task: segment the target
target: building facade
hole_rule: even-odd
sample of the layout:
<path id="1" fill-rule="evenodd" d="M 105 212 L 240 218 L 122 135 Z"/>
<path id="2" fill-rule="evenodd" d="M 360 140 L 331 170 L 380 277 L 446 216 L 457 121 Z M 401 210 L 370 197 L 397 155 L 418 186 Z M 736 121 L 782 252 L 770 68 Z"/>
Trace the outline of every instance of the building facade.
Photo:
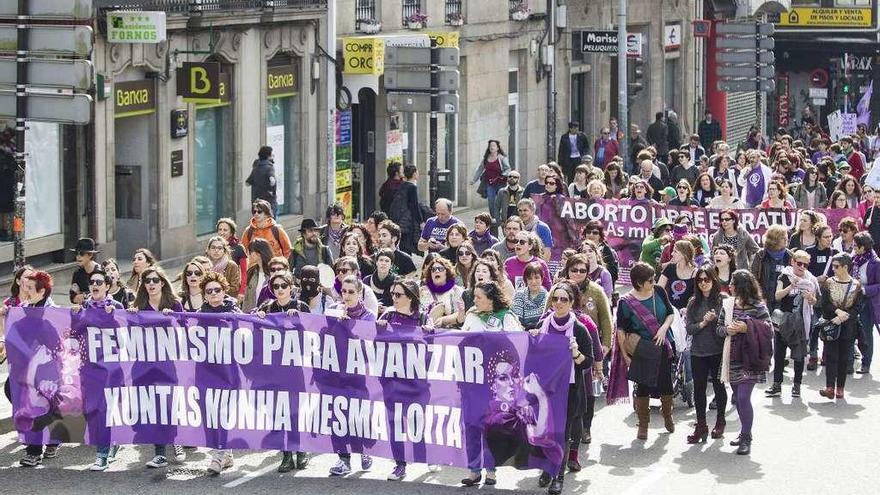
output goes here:
<path id="1" fill-rule="evenodd" d="M 314 70 L 312 64 L 327 65 L 318 47 L 327 26 L 327 0 L 175 1 L 95 2 L 93 66 L 97 76 L 92 124 L 82 127 L 32 123 L 29 133 L 28 201 L 26 254 L 31 263 L 70 261 L 68 250 L 79 237 L 95 237 L 104 256 L 129 259 L 134 249 L 145 246 L 166 262 L 203 251 L 206 238 L 213 233 L 218 218 L 233 217 L 242 231 L 250 217 L 251 190 L 245 183 L 261 145 L 268 144 L 274 148 L 280 222 L 294 232 L 303 215 L 321 216 L 326 206 L 327 168 L 316 166 L 326 153 L 322 145 L 327 139 L 326 95 L 321 89 L 321 71 Z M 167 39 L 157 44 L 109 43 L 106 34 L 106 13 L 124 3 L 125 10 L 166 11 Z M 179 88 L 185 63 L 215 62 L 220 70 L 209 83 L 219 86 L 220 97 L 203 103 L 185 101 Z M 0 262 L 11 261 L 11 247 L 0 243 Z"/>

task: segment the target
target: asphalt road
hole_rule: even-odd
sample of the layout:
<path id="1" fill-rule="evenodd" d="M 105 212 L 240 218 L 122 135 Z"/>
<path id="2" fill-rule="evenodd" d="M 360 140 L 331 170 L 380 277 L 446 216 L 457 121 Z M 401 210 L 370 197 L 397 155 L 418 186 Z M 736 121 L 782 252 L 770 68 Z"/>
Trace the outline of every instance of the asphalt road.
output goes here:
<path id="1" fill-rule="evenodd" d="M 817 394 L 825 382 L 820 372 L 806 372 L 802 399 L 791 400 L 789 384 L 784 385 L 782 398 L 766 399 L 761 388 L 752 396 L 755 407 L 754 443 L 751 457 L 736 456 L 727 442 L 734 438 L 739 426 L 735 409 L 727 409 L 728 432 L 723 440 L 711 440 L 705 445 L 687 446 L 685 438 L 695 418 L 683 403 L 676 408 L 677 432 L 666 434 L 658 410 L 653 411 L 649 439 L 645 442 L 635 440 L 635 418 L 629 405 L 598 408 L 593 428 L 593 444 L 582 448 L 583 472 L 567 475 L 564 494 L 600 493 L 629 494 L 683 494 L 694 493 L 731 494 L 766 493 L 769 488 L 795 493 L 867 493 L 878 481 L 875 439 L 880 438 L 880 423 L 875 412 L 880 406 L 880 383 L 869 375 L 852 377 L 845 400 L 832 403 Z M 59 456 L 34 469 L 18 467 L 23 450 L 12 431 L 10 404 L 0 396 L 0 494 L 62 493 L 67 494 L 131 494 L 278 493 L 313 495 L 317 493 L 349 494 L 382 493 L 393 495 L 446 495 L 493 488 L 461 488 L 458 482 L 467 472 L 457 468 L 444 468 L 440 473 L 429 473 L 424 465 L 410 465 L 405 482 L 384 481 L 394 464 L 388 460 L 376 460 L 370 472 L 358 472 L 344 479 L 326 477 L 335 460 L 333 455 L 315 457 L 307 470 L 280 475 L 275 471 L 281 455 L 271 451 L 237 451 L 234 467 L 217 478 L 206 475 L 207 455 L 203 449 L 190 453 L 186 462 L 155 471 L 143 466 L 152 456 L 152 447 L 123 447 L 117 461 L 103 474 L 87 471 L 94 458 L 94 450 L 87 446 L 63 446 Z M 496 490 L 508 492 L 544 493 L 536 487 L 537 472 L 500 468 Z M 353 457 L 355 468 L 360 464 L 357 456 Z M 5 365 L 0 378 L 5 380 Z"/>

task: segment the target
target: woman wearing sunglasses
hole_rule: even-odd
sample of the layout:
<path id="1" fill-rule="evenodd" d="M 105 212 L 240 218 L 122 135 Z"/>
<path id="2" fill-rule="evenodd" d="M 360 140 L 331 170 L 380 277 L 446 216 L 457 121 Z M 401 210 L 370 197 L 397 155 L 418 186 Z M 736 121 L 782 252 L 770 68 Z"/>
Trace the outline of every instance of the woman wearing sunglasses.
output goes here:
<path id="1" fill-rule="evenodd" d="M 269 282 L 274 298 L 265 302 L 257 309 L 255 314 L 263 319 L 268 314 L 285 314 L 289 316 L 295 316 L 298 312 L 310 313 L 309 305 L 294 297 L 294 288 L 292 275 L 287 271 L 270 276 Z M 301 470 L 307 468 L 310 458 L 306 452 L 299 451 L 295 452 L 289 451 L 282 451 L 282 459 L 277 471 L 281 473 L 289 472 L 295 469 Z"/>
<path id="2" fill-rule="evenodd" d="M 586 409 L 586 399 L 585 372 L 590 369 L 593 361 L 593 343 L 586 328 L 578 319 L 574 311 L 575 304 L 579 299 L 578 288 L 566 280 L 551 287 L 548 308 L 553 311 L 545 317 L 540 328 L 531 331 L 532 335 L 559 335 L 567 338 L 572 352 L 573 367 L 570 375 L 564 439 L 568 446 L 568 463 L 562 465 L 558 473 L 541 472 L 538 483 L 541 488 L 549 486 L 548 491 L 551 495 L 559 495 L 562 490 L 566 467 L 571 471 L 577 471 L 581 469 L 578 457 L 583 425 L 582 417 Z"/>
<path id="3" fill-rule="evenodd" d="M 839 253 L 832 258 L 833 275 L 828 278 L 822 288 L 820 308 L 822 318 L 840 327 L 839 337 L 832 340 L 825 340 L 825 372 L 826 388 L 819 391 L 820 395 L 830 400 L 843 399 L 849 363 L 849 357 L 856 337 L 860 331 L 859 319 L 854 313 L 862 305 L 863 291 L 859 280 L 851 276 L 850 271 L 853 265 L 853 258 L 848 253 Z"/>
<path id="4" fill-rule="evenodd" d="M 413 279 L 399 279 L 392 284 L 390 292 L 393 303 L 376 321 L 380 331 L 391 333 L 402 331 L 406 328 L 410 330 L 425 324 L 425 317 L 420 311 L 419 286 Z M 392 442 L 391 447 L 393 456 L 395 460 L 395 467 L 387 477 L 388 481 L 402 481 L 406 476 L 406 469 L 407 463 L 403 460 L 405 447 L 402 442 Z M 429 388 L 426 381 L 411 380 L 406 391 L 413 402 L 428 403 L 430 399 Z M 392 383 L 380 378 L 384 388 L 395 393 L 394 398 L 400 393 L 400 389 L 391 387 L 399 387 L 400 382 Z M 424 443 L 414 445 L 414 456 L 419 457 L 425 457 Z M 394 400 L 390 393 L 386 398 L 389 404 Z M 431 466 L 433 472 L 437 467 Z"/>
<path id="5" fill-rule="evenodd" d="M 128 309 L 129 312 L 135 313 L 139 311 L 154 311 L 166 314 L 173 312 L 183 312 L 184 308 L 173 291 L 172 286 L 164 271 L 157 265 L 153 265 L 145 270 L 141 275 L 134 301 Z M 166 445 L 155 444 L 154 449 L 154 457 L 145 464 L 149 468 L 163 468 L 169 465 L 166 455 Z M 186 457 L 183 447 L 179 445 L 173 445 L 175 459 L 179 462 L 183 462 Z"/>
<path id="6" fill-rule="evenodd" d="M 236 298 L 228 295 L 229 285 L 224 276 L 215 272 L 205 274 L 200 285 L 203 293 L 204 303 L 198 312 L 205 313 L 241 313 Z M 233 466 L 233 454 L 225 449 L 212 449 L 210 453 L 210 460 L 207 470 L 209 474 L 216 475 Z M 224 365 L 208 365 L 212 370 L 212 376 L 218 375 L 225 376 L 230 384 L 238 383 L 238 371 Z M 227 441 L 227 432 L 223 430 L 216 430 L 217 442 L 225 445 Z"/>
<path id="7" fill-rule="evenodd" d="M 520 231 L 515 238 L 514 256 L 507 259 L 504 263 L 504 271 L 508 279 L 513 283 L 515 288 L 519 288 L 524 284 L 523 277 L 525 266 L 533 262 L 537 262 L 541 266 L 544 273 L 544 287 L 549 290 L 552 279 L 546 262 L 535 254 L 539 250 L 540 240 L 535 234 L 525 231 Z"/>
<path id="8" fill-rule="evenodd" d="M 604 355 L 611 346 L 613 327 L 609 301 L 603 288 L 598 284 L 592 281 L 589 276 L 589 263 L 585 254 L 579 253 L 570 257 L 560 274 L 562 278 L 571 282 L 577 287 L 580 300 L 577 306 L 579 311 L 590 318 L 597 325 Z"/>
<path id="9" fill-rule="evenodd" d="M 376 313 L 366 307 L 363 294 L 367 293 L 372 294 L 371 290 L 366 291 L 362 281 L 354 273 L 342 277 L 339 288 L 340 300 L 331 308 L 341 313 L 340 319 L 345 320 L 370 321 L 376 321 Z M 352 437 L 341 439 L 333 437 L 333 450 L 338 453 L 338 461 L 329 471 L 330 476 L 346 476 L 352 472 L 350 450 L 361 450 L 366 445 L 365 441 Z M 352 390 L 365 390 L 366 385 L 363 377 L 353 376 L 351 377 L 336 378 L 335 386 L 343 389 L 348 388 Z M 365 471 L 369 470 L 373 462 L 372 456 L 361 454 L 361 469 Z M 317 378 L 319 383 L 324 380 Z"/>
<path id="10" fill-rule="evenodd" d="M 77 314 L 83 309 L 102 309 L 109 314 L 117 309 L 124 310 L 124 306 L 119 302 L 109 296 L 108 292 L 111 282 L 111 278 L 104 271 L 94 271 L 89 278 L 89 294 L 82 305 L 73 305 L 71 308 L 72 313 Z M 96 459 L 94 463 L 90 468 L 91 471 L 104 471 L 115 458 L 119 449 L 119 445 L 98 445 L 96 448 Z"/>
<path id="11" fill-rule="evenodd" d="M 787 350 L 791 349 L 790 355 L 794 365 L 793 385 L 791 394 L 794 399 L 800 397 L 805 358 L 808 350 L 809 335 L 812 321 L 813 307 L 816 303 L 820 290 L 817 280 L 807 269 L 810 263 L 810 255 L 802 250 L 797 250 L 792 255 L 790 266 L 784 267 L 777 280 L 774 297 L 777 304 L 772 314 L 775 325 L 774 340 L 774 358 L 773 385 L 765 391 L 766 397 L 778 397 L 781 393 Z"/>
<path id="12" fill-rule="evenodd" d="M 477 259 L 477 253 L 473 245 L 469 242 L 465 242 L 460 245 L 458 249 L 457 260 L 455 264 L 456 280 L 456 284 L 461 286 L 468 287 L 467 282 L 474 265 Z"/>
<path id="13" fill-rule="evenodd" d="M 695 277 L 697 289 L 687 306 L 686 319 L 686 327 L 688 335 L 692 336 L 690 355 L 694 386 L 694 401 L 697 419 L 694 432 L 686 438 L 689 444 L 705 442 L 709 433 L 706 418 L 707 398 L 706 393 L 708 382 L 712 382 L 715 397 L 716 411 L 716 422 L 710 434 L 714 440 L 722 437 L 726 426 L 725 413 L 727 402 L 727 394 L 725 386 L 718 380 L 724 340 L 716 331 L 718 316 L 721 312 L 722 302 L 726 295 L 722 293 L 720 282 L 714 267 L 706 265 L 697 269 Z"/>
<path id="14" fill-rule="evenodd" d="M 456 284 L 454 267 L 449 260 L 439 256 L 427 257 L 422 272 L 422 281 L 420 289 L 420 299 L 422 311 L 426 313 L 435 326 L 440 327 L 451 323 L 459 311 L 464 312 L 463 296 L 464 288 Z"/>
<path id="15" fill-rule="evenodd" d="M 582 231 L 582 239 L 591 241 L 599 247 L 604 265 L 611 275 L 612 285 L 616 285 L 619 272 L 619 261 L 616 251 L 607 244 L 605 234 L 605 228 L 601 220 L 590 220 L 584 227 Z"/>
<path id="16" fill-rule="evenodd" d="M 184 269 L 179 278 L 182 279 L 181 289 L 178 294 L 182 304 L 184 311 L 195 312 L 201 308 L 204 302 L 201 286 L 201 282 L 204 277 L 204 272 L 203 267 L 199 264 L 191 261 L 185 265 Z"/>
<path id="17" fill-rule="evenodd" d="M 342 286 L 343 280 L 350 276 L 354 276 L 361 281 L 361 276 L 356 258 L 347 256 L 343 256 L 336 260 L 334 264 L 334 271 L 336 275 L 333 286 L 329 290 L 329 294 L 332 299 L 338 302 L 343 301 Z M 366 308 L 374 315 L 378 315 L 379 303 L 374 292 L 365 288 L 361 282 L 361 294 L 359 296 Z"/>

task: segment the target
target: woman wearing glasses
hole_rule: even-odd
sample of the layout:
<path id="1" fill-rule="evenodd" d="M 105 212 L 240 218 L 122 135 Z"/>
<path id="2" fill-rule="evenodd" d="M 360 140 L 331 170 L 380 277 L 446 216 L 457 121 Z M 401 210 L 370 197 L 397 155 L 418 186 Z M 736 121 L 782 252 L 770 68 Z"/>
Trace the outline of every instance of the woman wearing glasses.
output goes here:
<path id="1" fill-rule="evenodd" d="M 513 283 L 515 288 L 523 286 L 523 273 L 526 265 L 533 262 L 540 264 L 544 273 L 544 287 L 549 290 L 551 283 L 551 278 L 549 270 L 545 261 L 534 254 L 540 242 L 537 236 L 532 233 L 525 231 L 520 231 L 515 238 L 514 256 L 507 259 L 504 263 L 504 271 L 508 279 Z"/>
<path id="2" fill-rule="evenodd" d="M 791 358 L 794 363 L 794 372 L 792 392 L 793 399 L 800 397 L 805 355 L 807 354 L 810 329 L 812 325 L 812 315 L 819 293 L 819 286 L 817 280 L 807 269 L 810 263 L 810 255 L 801 249 L 792 254 L 791 265 L 783 268 L 777 280 L 774 296 L 777 305 L 772 314 L 775 324 L 773 385 L 764 393 L 769 397 L 779 397 L 781 390 L 787 350 L 791 349 Z"/>
<path id="3" fill-rule="evenodd" d="M 344 279 L 350 276 L 357 277 L 360 282 L 361 278 L 357 261 L 354 257 L 343 256 L 336 260 L 334 264 L 334 271 L 336 275 L 333 287 L 330 288 L 330 297 L 334 300 L 338 302 L 342 300 L 342 284 Z M 361 283 L 362 293 L 359 297 L 364 303 L 367 309 L 374 315 L 378 314 L 379 304 L 375 294 L 372 290 L 367 290 Z"/>
<path id="4" fill-rule="evenodd" d="M 604 266 L 610 273 L 612 280 L 612 285 L 616 285 L 618 279 L 619 269 L 619 261 L 616 251 L 607 244 L 605 234 L 605 228 L 601 220 L 590 220 L 584 227 L 582 231 L 582 239 L 591 241 L 599 247 L 601 253 Z"/>
<path id="5" fill-rule="evenodd" d="M 393 333 L 398 331 L 399 327 L 419 327 L 425 323 L 424 315 L 420 313 L 419 288 L 418 284 L 412 279 L 399 279 L 392 284 L 390 292 L 393 303 L 376 321 L 380 331 L 384 328 L 385 332 Z M 395 467 L 387 477 L 388 481 L 401 481 L 405 478 L 407 463 L 403 460 L 405 447 L 401 442 L 392 442 L 391 447 L 395 462 Z M 413 402 L 428 403 L 430 398 L 429 388 L 426 382 L 413 380 L 409 382 L 407 391 Z M 415 457 L 424 457 L 425 453 L 424 443 L 414 445 Z M 387 387 L 400 387 L 399 382 L 386 381 L 382 386 Z M 401 391 L 396 388 L 393 392 L 399 393 Z M 435 466 L 430 466 L 432 471 L 436 470 Z"/>
<path id="6" fill-rule="evenodd" d="M 210 238 L 206 250 L 206 255 L 212 265 L 212 270 L 223 275 L 227 280 L 229 284 L 229 296 L 238 297 L 239 290 L 241 285 L 241 273 L 238 264 L 231 259 L 232 252 L 230 246 L 224 238 L 218 235 Z"/>
<path id="7" fill-rule="evenodd" d="M 582 415 L 586 409 L 586 399 L 585 372 L 590 369 L 593 359 L 593 344 L 587 329 L 578 319 L 573 309 L 579 297 L 577 286 L 567 281 L 557 283 L 551 290 L 547 308 L 553 311 L 545 317 L 540 328 L 531 331 L 532 335 L 560 335 L 569 339 L 573 363 L 569 384 L 564 440 L 568 446 L 567 464 L 562 464 L 558 473 L 541 472 L 538 483 L 541 488 L 549 485 L 548 492 L 552 495 L 559 495 L 562 490 L 566 467 L 571 471 L 577 471 L 581 469 L 578 457 L 583 425 Z"/>
<path id="8" fill-rule="evenodd" d="M 343 313 L 340 319 L 362 321 L 376 321 L 376 313 L 367 307 L 363 298 L 364 293 L 372 294 L 372 291 L 366 291 L 362 282 L 354 272 L 342 278 L 339 289 L 340 299 L 332 308 Z M 333 450 L 338 453 L 338 462 L 330 469 L 329 476 L 345 476 L 351 473 L 351 457 L 350 450 L 361 450 L 365 443 L 361 440 L 351 437 L 347 440 L 333 438 Z M 352 390 L 365 390 L 366 385 L 363 377 L 353 376 L 341 379 L 343 383 L 339 382 L 338 375 L 334 374 L 337 378 L 335 386 L 343 389 L 348 388 Z M 369 470 L 373 462 L 372 457 L 361 453 L 361 467 L 363 471 Z M 326 378 L 316 378 L 319 384 Z M 323 377 L 323 373 L 318 373 L 319 376 Z M 343 260 L 347 258 L 339 258 Z"/>
<path id="9" fill-rule="evenodd" d="M 795 190 L 793 194 L 797 207 L 803 209 L 813 209 L 823 207 L 827 202 L 827 192 L 824 186 L 819 179 L 819 174 L 817 168 L 808 164 L 805 168 L 805 175 L 804 179 Z"/>
<path id="10" fill-rule="evenodd" d="M 686 327 L 688 335 L 692 336 L 690 355 L 694 386 L 694 400 L 697 420 L 694 432 L 687 437 L 687 443 L 692 444 L 706 441 L 709 432 L 706 420 L 707 397 L 706 393 L 708 382 L 712 382 L 717 410 L 715 425 L 711 432 L 712 439 L 722 438 L 726 426 L 725 413 L 727 401 L 726 387 L 718 380 L 722 355 L 724 339 L 716 334 L 717 316 L 721 313 L 722 301 L 726 296 L 721 292 L 721 285 L 715 270 L 710 266 L 704 266 L 697 269 L 695 279 L 698 287 L 688 305 L 686 315 Z"/>
<path id="11" fill-rule="evenodd" d="M 569 258 L 559 276 L 571 282 L 577 287 L 580 300 L 576 307 L 597 325 L 602 346 L 607 350 L 611 347 L 613 327 L 609 302 L 602 287 L 592 281 L 588 275 L 589 271 L 586 255 L 582 253 L 578 253 Z"/>
<path id="12" fill-rule="evenodd" d="M 427 314 L 435 326 L 441 327 L 452 324 L 452 318 L 457 320 L 459 312 L 464 312 L 464 305 L 462 297 L 464 288 L 455 284 L 455 269 L 449 260 L 440 256 L 434 256 L 426 259 L 422 272 L 422 281 L 420 289 L 420 295 L 421 311 Z"/>
<path id="13" fill-rule="evenodd" d="M 199 313 L 241 313 L 236 298 L 228 295 L 229 285 L 224 276 L 215 272 L 205 274 L 200 285 L 202 289 L 204 302 Z M 216 475 L 233 466 L 233 458 L 232 453 L 223 448 L 211 450 L 209 464 L 207 470 L 209 474 Z M 238 382 L 238 371 L 225 365 L 205 365 L 211 368 L 211 377 L 224 376 L 227 383 L 234 384 Z M 223 430 L 217 430 L 215 441 L 224 446 L 227 442 L 227 432 Z"/>
<path id="14" fill-rule="evenodd" d="M 298 313 L 310 313 L 309 305 L 294 297 L 294 288 L 292 275 L 287 272 L 270 275 L 269 282 L 274 298 L 263 303 L 256 311 L 256 315 L 263 319 L 268 314 L 285 314 L 289 316 L 294 316 Z M 299 451 L 295 452 L 289 451 L 282 451 L 282 460 L 277 470 L 281 473 L 289 472 L 295 469 L 301 470 L 306 468 L 310 459 L 306 452 Z"/>
<path id="15" fill-rule="evenodd" d="M 761 209 L 789 209 L 793 208 L 787 199 L 788 197 L 787 186 L 783 181 L 779 180 L 774 180 L 769 183 L 766 197 L 760 205 Z"/>
<path id="16" fill-rule="evenodd" d="M 134 301 L 127 311 L 131 312 L 146 311 L 154 311 L 166 314 L 173 312 L 183 312 L 184 309 L 174 292 L 171 284 L 164 272 L 157 264 L 148 268 L 142 273 Z M 154 457 L 145 464 L 149 468 L 162 468 L 167 467 L 169 463 L 166 454 L 166 445 L 158 445 L 154 446 Z M 175 458 L 178 462 L 184 462 L 186 455 L 182 446 L 175 445 L 173 447 Z"/>
<path id="17" fill-rule="evenodd" d="M 721 210 L 719 215 L 720 227 L 718 231 L 714 234 L 711 240 L 712 246 L 717 246 L 723 244 L 730 245 L 736 254 L 736 266 L 741 268 L 750 266 L 753 258 L 760 249 L 757 243 L 745 228 L 739 222 L 739 215 L 732 209 Z"/>
<path id="18" fill-rule="evenodd" d="M 691 185 L 686 179 L 680 179 L 676 186 L 676 196 L 669 201 L 669 206 L 688 206 L 695 207 L 699 206 L 698 202 L 692 197 L 693 193 Z"/>
<path id="19" fill-rule="evenodd" d="M 184 266 L 184 270 L 179 277 L 182 281 L 181 288 L 178 294 L 184 311 L 195 312 L 201 308 L 204 302 L 201 286 L 201 282 L 204 277 L 203 266 L 193 261 L 191 261 Z"/>
<path id="20" fill-rule="evenodd" d="M 474 265 L 477 259 L 477 253 L 473 245 L 469 242 L 464 242 L 458 247 L 457 261 L 455 264 L 456 280 L 456 284 L 468 288 L 467 282 Z"/>
<path id="21" fill-rule="evenodd" d="M 844 390 L 846 382 L 849 357 L 855 338 L 860 330 L 858 317 L 854 314 L 862 303 L 862 283 L 849 274 L 854 262 L 849 254 L 842 253 L 834 256 L 831 263 L 833 275 L 827 279 L 822 288 L 820 308 L 822 318 L 840 327 L 840 334 L 836 339 L 824 341 L 825 361 L 826 387 L 819 392 L 821 396 L 831 400 L 844 398 Z"/>

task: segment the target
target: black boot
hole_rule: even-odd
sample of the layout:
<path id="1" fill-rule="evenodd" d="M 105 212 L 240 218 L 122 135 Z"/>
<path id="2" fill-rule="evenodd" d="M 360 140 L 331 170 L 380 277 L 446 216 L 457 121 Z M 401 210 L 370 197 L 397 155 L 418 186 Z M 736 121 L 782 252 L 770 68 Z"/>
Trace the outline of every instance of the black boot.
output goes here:
<path id="1" fill-rule="evenodd" d="M 311 455 L 306 452 L 297 451 L 296 454 L 296 468 L 300 470 L 306 469 L 309 463 Z"/>
<path id="2" fill-rule="evenodd" d="M 551 476 L 548 472 L 544 471 L 543 471 L 539 477 L 538 482 L 538 486 L 541 488 L 547 487 L 551 482 Z"/>
<path id="3" fill-rule="evenodd" d="M 742 455 L 750 455 L 750 449 L 752 441 L 752 437 L 751 434 L 745 434 L 741 435 L 738 448 L 735 454 Z"/>
<path id="4" fill-rule="evenodd" d="M 560 495 L 562 491 L 564 478 L 561 474 L 552 480 L 548 489 L 548 493 L 551 495 Z"/>
<path id="5" fill-rule="evenodd" d="M 296 465 L 294 461 L 294 457 L 292 452 L 284 450 L 281 463 L 278 468 L 278 472 L 283 473 L 289 472 L 296 469 Z"/>

